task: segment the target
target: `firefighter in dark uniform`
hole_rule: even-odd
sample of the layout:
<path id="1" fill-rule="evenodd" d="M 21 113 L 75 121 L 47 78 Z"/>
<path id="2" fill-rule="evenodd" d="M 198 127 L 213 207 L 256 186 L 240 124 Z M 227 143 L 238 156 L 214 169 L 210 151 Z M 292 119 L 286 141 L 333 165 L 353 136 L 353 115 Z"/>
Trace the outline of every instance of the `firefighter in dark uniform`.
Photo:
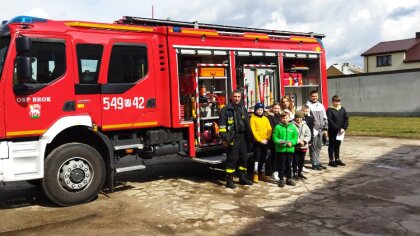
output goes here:
<path id="1" fill-rule="evenodd" d="M 249 124 L 249 118 L 248 113 L 244 107 L 240 105 L 241 99 L 241 90 L 233 90 L 231 98 L 231 102 L 221 110 L 219 118 L 219 132 L 223 142 L 223 145 L 226 149 L 227 158 L 226 163 L 226 176 L 227 180 L 226 187 L 232 189 L 236 187 L 233 181 L 233 176 L 236 169 L 239 169 L 239 183 L 242 185 L 252 185 L 253 183 L 247 176 L 247 161 L 248 157 L 247 148 L 248 144 L 250 144 L 251 132 Z"/>

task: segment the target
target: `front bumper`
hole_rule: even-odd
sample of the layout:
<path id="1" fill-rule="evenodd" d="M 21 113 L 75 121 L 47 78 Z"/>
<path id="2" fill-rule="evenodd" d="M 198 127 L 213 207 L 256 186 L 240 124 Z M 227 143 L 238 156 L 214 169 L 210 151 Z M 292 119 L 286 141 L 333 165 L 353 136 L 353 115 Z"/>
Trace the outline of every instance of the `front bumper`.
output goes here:
<path id="1" fill-rule="evenodd" d="M 0 182 L 3 182 L 4 178 L 4 160 L 7 160 L 9 158 L 8 151 L 8 145 L 6 141 L 2 141 L 4 142 L 0 142 Z"/>
<path id="2" fill-rule="evenodd" d="M 4 160 L 0 159 L 0 182 L 3 182 L 4 178 L 3 171 L 3 161 Z"/>
<path id="3" fill-rule="evenodd" d="M 43 162 L 42 153 L 40 150 L 40 141 L 26 141 L 22 142 L 0 142 L 0 182 L 9 182 L 27 180 L 43 178 Z"/>

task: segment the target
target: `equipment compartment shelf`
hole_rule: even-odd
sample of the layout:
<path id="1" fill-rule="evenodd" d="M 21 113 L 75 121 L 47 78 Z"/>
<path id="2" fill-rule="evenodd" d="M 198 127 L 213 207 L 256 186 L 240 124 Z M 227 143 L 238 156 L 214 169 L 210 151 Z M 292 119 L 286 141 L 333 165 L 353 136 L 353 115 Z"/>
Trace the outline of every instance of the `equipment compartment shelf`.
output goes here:
<path id="1" fill-rule="evenodd" d="M 212 65 L 208 64 L 199 64 L 195 67 L 196 83 L 196 106 L 197 116 L 195 120 L 196 136 L 196 145 L 199 147 L 207 147 L 222 144 L 219 135 L 218 122 L 220 109 L 226 105 L 228 90 L 228 79 L 227 72 L 228 64 L 216 64 Z"/>
<path id="2" fill-rule="evenodd" d="M 294 68 L 286 69 L 285 72 L 289 72 L 300 71 L 305 71 L 309 70 L 309 67 L 296 67 Z"/>
<path id="3" fill-rule="evenodd" d="M 198 79 L 215 79 L 216 80 L 227 79 L 227 77 L 198 77 Z"/>
<path id="4" fill-rule="evenodd" d="M 210 117 L 201 117 L 201 120 L 205 121 L 203 120 L 210 120 L 217 119 L 220 117 L 218 116 L 214 116 Z"/>
<path id="5" fill-rule="evenodd" d="M 315 84 L 311 85 L 303 85 L 289 86 L 283 86 L 286 88 L 292 88 L 307 87 L 319 87 L 319 85 L 318 84 Z"/>

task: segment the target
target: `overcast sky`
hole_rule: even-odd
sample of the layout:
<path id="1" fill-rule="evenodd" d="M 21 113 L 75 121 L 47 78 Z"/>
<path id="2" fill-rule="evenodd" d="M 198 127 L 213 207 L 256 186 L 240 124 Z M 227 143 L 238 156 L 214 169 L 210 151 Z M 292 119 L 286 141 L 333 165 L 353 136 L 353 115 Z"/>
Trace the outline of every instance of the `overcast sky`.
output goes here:
<path id="1" fill-rule="evenodd" d="M 60 20 L 83 20 L 99 22 L 112 22 L 124 16 L 152 17 L 152 4 L 154 8 L 154 18 L 187 21 L 198 21 L 204 23 L 263 28 L 304 32 L 313 32 L 325 34 L 324 44 L 327 51 L 327 66 L 336 63 L 341 64 L 348 61 L 351 65 L 363 66 L 362 53 L 379 42 L 411 38 L 415 38 L 415 33 L 420 31 L 420 0 L 295 0 L 185 0 L 73 0 L 69 1 L 47 0 L 30 0 L 10 1 L 0 0 L 0 19 L 7 20 L 19 15 L 28 15 Z"/>

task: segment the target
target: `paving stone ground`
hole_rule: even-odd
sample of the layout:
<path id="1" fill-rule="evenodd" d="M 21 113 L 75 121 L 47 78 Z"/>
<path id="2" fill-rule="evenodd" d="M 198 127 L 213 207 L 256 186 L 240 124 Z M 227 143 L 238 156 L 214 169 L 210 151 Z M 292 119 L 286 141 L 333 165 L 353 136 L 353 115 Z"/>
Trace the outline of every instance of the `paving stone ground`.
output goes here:
<path id="1" fill-rule="evenodd" d="M 97 200 L 87 204 L 64 208 L 54 206 L 45 198 L 40 190 L 25 183 L 18 183 L 0 187 L 0 234 L 15 235 L 67 235 L 71 234 L 98 235 L 256 235 L 420 235 L 420 140 L 404 140 L 400 139 L 348 136 L 342 146 L 342 160 L 348 165 L 321 171 L 312 170 L 305 174 L 309 178 L 304 181 L 298 181 L 296 186 L 280 188 L 274 183 L 261 182 L 252 186 L 239 186 L 234 190 L 224 188 L 224 171 L 219 167 L 210 167 L 193 163 L 188 160 L 171 157 L 149 161 L 149 166 L 144 171 L 121 174 L 118 178 L 118 189 L 113 193 L 101 193 Z M 322 148 L 322 161 L 327 164 L 327 147 Z"/>

